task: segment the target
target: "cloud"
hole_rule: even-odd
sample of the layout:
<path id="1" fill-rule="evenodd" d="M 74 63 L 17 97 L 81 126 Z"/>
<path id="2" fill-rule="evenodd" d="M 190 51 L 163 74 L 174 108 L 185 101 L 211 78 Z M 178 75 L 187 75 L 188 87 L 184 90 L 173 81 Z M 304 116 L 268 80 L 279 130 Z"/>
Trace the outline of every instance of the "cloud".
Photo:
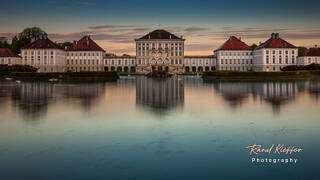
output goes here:
<path id="1" fill-rule="evenodd" d="M 189 32 L 194 32 L 205 31 L 209 30 L 209 28 L 199 27 L 187 27 L 189 28 L 185 28 L 184 31 Z"/>
<path id="2" fill-rule="evenodd" d="M 295 43 L 300 42 L 315 41 L 320 39 L 320 29 L 300 29 L 278 28 L 258 28 L 252 27 L 236 28 L 232 27 L 214 28 L 201 27 L 193 26 L 189 27 L 179 26 L 170 26 L 161 28 L 179 36 L 182 35 L 187 38 L 186 45 L 186 51 L 193 53 L 206 52 L 210 52 L 219 46 L 230 36 L 236 36 L 241 37 L 243 41 L 249 44 L 262 42 L 268 39 L 273 32 L 279 32 L 281 37 L 289 42 L 296 41 Z M 158 29 L 150 25 L 118 25 L 106 24 L 104 25 L 89 26 L 86 30 L 77 32 L 65 33 L 49 33 L 49 37 L 54 41 L 61 42 L 78 40 L 86 35 L 90 35 L 92 39 L 98 42 L 100 46 L 105 48 L 107 52 L 111 51 L 115 53 L 129 53 L 131 54 L 135 52 L 135 46 L 134 39 L 141 37 L 153 30 Z M 17 33 L 9 33 L 1 32 L 0 37 L 6 37 L 10 41 Z M 298 46 L 303 46 L 307 44 L 294 44 Z M 301 41 L 306 40 L 308 41 Z"/>
<path id="3" fill-rule="evenodd" d="M 87 28 L 96 30 L 99 29 L 110 29 L 125 28 L 132 28 L 137 26 L 129 25 L 99 25 L 95 26 L 90 26 Z"/>

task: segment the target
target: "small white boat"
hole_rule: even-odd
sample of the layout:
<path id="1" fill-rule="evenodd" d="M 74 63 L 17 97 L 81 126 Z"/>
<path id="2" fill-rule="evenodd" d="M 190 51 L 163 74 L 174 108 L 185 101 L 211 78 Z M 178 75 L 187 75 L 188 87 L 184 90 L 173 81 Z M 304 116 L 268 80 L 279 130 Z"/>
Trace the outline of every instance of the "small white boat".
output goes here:
<path id="1" fill-rule="evenodd" d="M 17 84 L 20 84 L 21 82 L 22 81 L 19 80 L 15 81 Z"/>
<path id="2" fill-rule="evenodd" d="M 56 78 L 52 78 L 47 81 L 51 82 L 57 82 L 59 80 Z"/>
<path id="3" fill-rule="evenodd" d="M 13 78 L 12 78 L 6 77 L 8 78 L 4 78 L 9 81 L 13 80 Z"/>

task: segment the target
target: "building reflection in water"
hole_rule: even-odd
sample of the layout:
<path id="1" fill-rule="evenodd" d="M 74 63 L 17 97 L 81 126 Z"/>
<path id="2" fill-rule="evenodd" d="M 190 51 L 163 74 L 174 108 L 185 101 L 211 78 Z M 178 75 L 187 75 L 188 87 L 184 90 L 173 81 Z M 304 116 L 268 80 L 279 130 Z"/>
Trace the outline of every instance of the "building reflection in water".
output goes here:
<path id="1" fill-rule="evenodd" d="M 317 102 L 319 101 L 320 93 L 320 79 L 311 79 L 307 84 L 308 89 L 309 93 L 316 101 Z"/>
<path id="2" fill-rule="evenodd" d="M 252 86 L 250 83 L 242 82 L 231 82 L 233 83 L 227 82 L 216 82 L 218 83 L 214 83 L 214 89 L 219 92 L 226 101 L 232 108 L 237 108 L 235 107 L 239 106 L 244 103 L 247 98 L 252 91 Z"/>
<path id="3" fill-rule="evenodd" d="M 294 81 L 273 81 L 251 82 L 229 82 L 217 81 L 214 85 L 215 90 L 219 92 L 224 99 L 229 102 L 230 106 L 234 108 L 242 104 L 247 100 L 250 95 L 252 95 L 253 99 L 257 99 L 257 96 L 261 100 L 266 102 L 270 104 L 275 112 L 279 112 L 281 106 L 288 103 L 296 98 L 299 92 L 299 89 L 302 90 L 302 89 L 298 88 L 298 82 Z"/>
<path id="4" fill-rule="evenodd" d="M 91 108 L 101 100 L 100 98 L 105 92 L 105 84 L 103 83 L 80 83 L 76 84 L 60 84 L 56 86 L 59 86 L 59 92 L 66 101 L 69 101 L 77 104 L 84 108 L 82 109 L 88 110 L 93 109 Z"/>
<path id="5" fill-rule="evenodd" d="M 48 105 L 53 101 L 55 101 L 55 88 L 53 84 L 41 82 L 23 82 L 25 83 L 18 84 L 12 88 L 11 93 L 12 91 L 12 99 L 14 106 L 19 108 L 24 115 L 23 117 L 27 119 L 37 119 L 46 114 Z"/>
<path id="6" fill-rule="evenodd" d="M 68 102 L 81 107 L 86 111 L 90 110 L 101 101 L 106 100 L 101 96 L 105 95 L 106 87 L 114 88 L 118 91 L 120 90 L 126 94 L 130 93 L 135 87 L 136 91 L 136 105 L 143 107 L 148 107 L 154 110 L 167 110 L 176 107 L 183 107 L 185 99 L 185 88 L 195 88 L 214 87 L 215 93 L 219 93 L 228 106 L 235 109 L 249 101 L 256 101 L 265 102 L 271 106 L 274 112 L 280 112 L 281 107 L 295 100 L 301 91 L 307 93 L 318 102 L 320 91 L 320 79 L 318 78 L 308 80 L 276 81 L 229 81 L 217 80 L 212 83 L 203 83 L 202 79 L 197 77 L 175 77 L 163 79 L 155 79 L 144 77 L 138 77 L 134 79 L 125 80 L 121 79 L 114 83 L 71 83 L 59 83 L 55 84 L 44 82 L 23 82 L 19 85 L 13 81 L 0 81 L 0 107 L 3 110 L 9 107 L 17 108 L 17 112 L 22 113 L 23 119 L 38 119 L 47 113 L 49 105 L 53 103 L 61 103 Z"/>
<path id="7" fill-rule="evenodd" d="M 149 107 L 156 109 L 166 109 L 183 105 L 184 101 L 184 84 L 182 78 L 174 77 L 163 79 L 158 79 L 143 77 L 139 77 L 136 81 L 136 104 Z"/>

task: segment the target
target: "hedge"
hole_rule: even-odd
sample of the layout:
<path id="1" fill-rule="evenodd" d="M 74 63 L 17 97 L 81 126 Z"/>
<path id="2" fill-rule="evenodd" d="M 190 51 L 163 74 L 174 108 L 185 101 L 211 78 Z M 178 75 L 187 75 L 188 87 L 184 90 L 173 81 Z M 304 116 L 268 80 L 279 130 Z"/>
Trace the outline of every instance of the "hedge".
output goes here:
<path id="1" fill-rule="evenodd" d="M 32 66 L 26 65 L 12 65 L 2 64 L 4 65 L 0 65 L 0 72 L 3 73 L 19 72 L 36 72 L 37 70 L 38 69 Z"/>
<path id="2" fill-rule="evenodd" d="M 295 71 L 277 72 L 249 72 L 231 71 L 206 71 L 202 73 L 204 77 L 210 77 L 217 76 L 215 77 L 223 76 L 227 77 L 228 76 L 236 77 L 237 76 L 241 77 L 256 76 L 306 76 L 311 75 L 310 71 Z"/>
<path id="3" fill-rule="evenodd" d="M 99 71 L 97 72 L 65 72 L 59 73 L 55 72 L 51 73 L 37 72 L 14 72 L 10 73 L 10 76 L 15 77 L 26 77 L 45 78 L 67 78 L 86 77 L 102 77 L 113 78 L 117 78 L 118 76 L 116 71 Z"/>
<path id="4" fill-rule="evenodd" d="M 290 71 L 305 70 L 320 70 L 320 64 L 319 64 L 311 63 L 313 64 L 305 65 L 295 65 L 287 66 L 283 68 L 282 67 L 282 71 Z"/>

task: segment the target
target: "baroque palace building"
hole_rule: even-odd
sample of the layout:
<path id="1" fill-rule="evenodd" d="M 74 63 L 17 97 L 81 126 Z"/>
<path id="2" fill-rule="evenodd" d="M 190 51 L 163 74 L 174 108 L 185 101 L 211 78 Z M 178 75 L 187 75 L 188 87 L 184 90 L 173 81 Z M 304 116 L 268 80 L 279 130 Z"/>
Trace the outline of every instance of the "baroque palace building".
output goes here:
<path id="1" fill-rule="evenodd" d="M 284 67 L 290 65 L 307 65 L 313 63 L 320 63 L 320 51 L 318 47 L 309 49 L 298 57 L 298 48 L 279 37 L 279 33 L 273 33 L 269 39 L 254 49 L 248 45 L 239 38 L 232 36 L 223 44 L 210 56 L 185 56 L 184 52 L 185 48 L 185 39 L 181 36 L 177 36 L 165 30 L 160 29 L 151 32 L 135 40 L 136 46 L 136 56 L 117 56 L 106 54 L 105 50 L 92 40 L 90 36 L 85 36 L 78 41 L 74 41 L 72 45 L 65 49 L 53 42 L 46 36 L 32 42 L 21 49 L 21 56 L 17 55 L 8 49 L 0 49 L 0 64 L 6 64 L 11 65 L 15 64 L 30 65 L 38 68 L 38 72 L 58 72 L 103 71 L 136 72 L 142 74 L 146 74 L 155 70 L 163 70 L 173 74 L 178 74 L 186 72 L 197 72 L 213 70 L 234 71 L 279 71 Z"/>
<path id="2" fill-rule="evenodd" d="M 151 32 L 144 36 L 138 39 L 135 39 L 136 45 L 137 72 L 143 73 L 147 73 L 156 70 L 164 70 L 168 72 L 176 73 L 180 73 L 184 72 L 184 44 L 185 40 L 182 36 L 178 37 L 164 30 L 156 30 Z"/>
<path id="3" fill-rule="evenodd" d="M 79 40 L 80 41 L 75 41 L 71 46 L 67 48 L 67 63 L 66 63 L 68 72 L 69 71 L 103 71 L 104 69 L 104 61 L 103 61 L 105 53 L 105 50 L 103 49 L 99 46 L 88 36 L 84 36 L 84 37 Z"/>

